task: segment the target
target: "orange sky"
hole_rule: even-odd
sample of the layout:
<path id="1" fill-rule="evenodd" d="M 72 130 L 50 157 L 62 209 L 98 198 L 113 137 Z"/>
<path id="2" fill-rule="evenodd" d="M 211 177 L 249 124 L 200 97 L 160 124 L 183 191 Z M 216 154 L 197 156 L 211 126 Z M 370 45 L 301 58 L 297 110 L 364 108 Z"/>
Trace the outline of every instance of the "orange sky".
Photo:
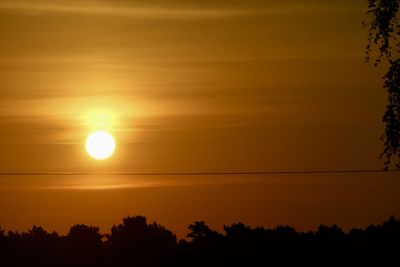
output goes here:
<path id="1" fill-rule="evenodd" d="M 252 170 L 368 169 L 383 168 L 383 162 L 378 159 L 382 144 L 379 138 L 384 129 L 381 121 L 386 99 L 381 80 L 384 68 L 374 68 L 363 61 L 367 33 L 362 24 L 367 4 L 364 0 L 240 1 L 127 0 L 109 1 L 0 0 L 0 171 L 5 172 L 103 171 L 109 172 L 245 171 Z M 101 226 L 105 230 L 126 215 L 143 214 L 181 234 L 185 232 L 185 227 L 195 219 L 204 219 L 217 228 L 236 221 L 259 225 L 290 224 L 304 230 L 311 229 L 319 223 L 339 223 L 347 227 L 376 223 L 393 214 L 400 216 L 400 196 L 395 174 L 245 177 L 0 177 L 0 225 L 9 229 L 25 229 L 34 223 L 64 232 L 72 223 L 89 223 Z M 96 129 L 106 129 L 116 137 L 117 149 L 112 158 L 99 162 L 88 157 L 84 149 L 85 136 Z"/>

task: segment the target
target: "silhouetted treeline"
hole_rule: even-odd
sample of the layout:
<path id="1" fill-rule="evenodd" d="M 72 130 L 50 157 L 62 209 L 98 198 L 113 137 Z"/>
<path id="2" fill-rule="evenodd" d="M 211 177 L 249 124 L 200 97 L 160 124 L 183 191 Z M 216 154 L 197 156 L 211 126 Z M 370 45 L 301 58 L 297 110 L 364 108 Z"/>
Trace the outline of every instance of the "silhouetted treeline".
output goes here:
<path id="1" fill-rule="evenodd" d="M 42 227 L 34 226 L 27 232 L 22 233 L 10 231 L 6 232 L 0 228 L 0 266 L 68 266 L 72 267 L 89 266 L 326 266 L 400 266 L 400 221 L 392 217 L 381 225 L 368 227 L 364 229 L 354 229 L 346 233 L 336 226 L 320 226 L 316 232 L 299 232 L 288 226 L 279 226 L 273 229 L 266 229 L 262 227 L 252 228 L 241 223 L 225 226 L 223 234 L 211 229 L 201 220 L 189 226 L 188 240 L 178 240 L 173 232 L 154 222 L 149 224 L 144 216 L 125 217 L 122 223 L 112 227 L 110 234 L 104 235 L 100 233 L 98 227 L 82 225 L 74 225 L 66 236 L 61 236 L 55 232 L 47 232 Z"/>

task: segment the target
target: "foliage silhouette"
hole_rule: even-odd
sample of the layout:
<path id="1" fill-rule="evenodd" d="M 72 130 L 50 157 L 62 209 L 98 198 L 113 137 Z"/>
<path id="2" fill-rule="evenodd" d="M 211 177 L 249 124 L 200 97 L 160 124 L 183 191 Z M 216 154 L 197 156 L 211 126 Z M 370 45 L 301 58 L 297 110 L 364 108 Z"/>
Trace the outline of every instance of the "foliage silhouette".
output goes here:
<path id="1" fill-rule="evenodd" d="M 98 266 L 102 264 L 106 260 L 105 255 L 106 250 L 103 246 L 103 240 L 102 242 L 103 235 L 99 233 L 100 229 L 98 227 L 82 225 L 78 224 L 71 227 L 70 231 L 65 238 L 64 247 L 66 250 L 70 252 L 70 256 L 64 260 L 64 263 L 69 263 L 69 266 L 76 266 L 76 263 L 79 263 L 79 266 Z"/>
<path id="2" fill-rule="evenodd" d="M 147 223 L 146 217 L 142 216 L 138 216 L 134 217 L 127 217 L 123 219 L 123 223 L 111 228 L 111 234 L 107 236 L 107 243 L 111 250 L 114 260 L 118 263 L 124 265 L 127 263 L 134 265 L 145 266 L 154 266 L 168 260 L 171 256 L 176 248 L 177 242 L 176 236 L 172 232 L 160 225 L 154 222 L 150 224 Z"/>
<path id="3" fill-rule="evenodd" d="M 384 144 L 384 149 L 380 157 L 386 157 L 385 164 L 385 170 L 390 167 L 392 157 L 397 157 L 397 168 L 400 168 L 400 37 L 400 25 L 399 14 L 400 0 L 368 0 L 368 17 L 364 24 L 365 26 L 369 26 L 369 34 L 366 52 L 366 62 L 371 60 L 374 46 L 378 47 L 379 52 L 375 59 L 375 67 L 383 61 L 389 65 L 389 69 L 387 73 L 384 77 L 384 87 L 388 93 L 388 103 L 383 117 L 383 121 L 386 126 L 385 133 L 382 137 Z"/>
<path id="4" fill-rule="evenodd" d="M 252 228 L 241 223 L 224 226 L 224 234 L 213 230 L 202 221 L 198 221 L 189 226 L 188 240 L 177 241 L 176 237 L 171 231 L 156 223 L 148 223 L 144 216 L 125 217 L 121 224 L 112 227 L 110 234 L 102 235 L 97 226 L 73 225 L 67 235 L 61 236 L 54 232 L 50 233 L 38 226 L 34 226 L 26 232 L 21 233 L 10 231 L 6 233 L 0 227 L 0 266 L 79 266 L 218 266 L 359 266 L 400 266 L 400 221 L 392 217 L 381 225 L 371 225 L 364 229 L 353 229 L 347 234 L 337 226 L 320 226 L 316 232 L 299 232 L 288 226 L 281 226 L 271 229 L 260 227 Z"/>

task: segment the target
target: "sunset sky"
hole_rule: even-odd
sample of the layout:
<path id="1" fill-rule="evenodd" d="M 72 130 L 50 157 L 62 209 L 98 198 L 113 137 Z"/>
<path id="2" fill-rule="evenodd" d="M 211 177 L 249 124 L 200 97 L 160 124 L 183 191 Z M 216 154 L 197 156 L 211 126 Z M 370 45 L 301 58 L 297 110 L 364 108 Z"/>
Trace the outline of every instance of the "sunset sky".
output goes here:
<path id="1" fill-rule="evenodd" d="M 380 137 L 384 129 L 381 119 L 387 101 L 381 78 L 386 68 L 364 63 L 367 30 L 361 26 L 368 6 L 366 0 L 247 0 L 191 1 L 177 0 L 0 0 L 0 172 L 75 172 L 98 173 L 144 172 L 293 171 L 363 169 L 382 169 L 384 163 L 378 159 L 383 147 Z M 220 231 L 223 225 L 239 221 L 252 225 L 274 226 L 287 223 L 301 230 L 315 229 L 320 223 L 341 225 L 346 229 L 380 222 L 392 215 L 400 216 L 400 181 L 395 173 L 340 174 L 253 176 L 118 176 L 114 175 L 88 176 L 0 176 L 0 225 L 5 229 L 24 230 L 36 223 L 50 230 L 66 232 L 73 223 L 98 224 L 105 233 L 124 216 L 143 214 L 183 236 L 189 223 L 201 219 Z M 90 158 L 85 150 L 85 141 L 90 132 L 106 129 L 116 139 L 116 150 L 111 158 L 100 161 Z"/>

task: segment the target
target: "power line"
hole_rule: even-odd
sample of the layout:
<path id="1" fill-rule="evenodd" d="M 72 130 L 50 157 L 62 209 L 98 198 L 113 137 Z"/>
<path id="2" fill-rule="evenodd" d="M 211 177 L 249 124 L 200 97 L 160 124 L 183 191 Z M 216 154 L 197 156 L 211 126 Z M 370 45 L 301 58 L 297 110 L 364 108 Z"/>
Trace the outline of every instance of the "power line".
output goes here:
<path id="1" fill-rule="evenodd" d="M 103 176 L 107 175 L 122 176 L 215 176 L 238 175 L 257 175 L 261 176 L 272 175 L 287 175 L 310 174 L 338 174 L 361 173 L 389 173 L 400 172 L 400 170 L 393 170 L 371 169 L 355 169 L 351 170 L 319 170 L 297 171 L 252 171 L 234 172 L 236 171 L 228 172 L 0 172 L 0 176 L 86 176 L 99 175 Z"/>

